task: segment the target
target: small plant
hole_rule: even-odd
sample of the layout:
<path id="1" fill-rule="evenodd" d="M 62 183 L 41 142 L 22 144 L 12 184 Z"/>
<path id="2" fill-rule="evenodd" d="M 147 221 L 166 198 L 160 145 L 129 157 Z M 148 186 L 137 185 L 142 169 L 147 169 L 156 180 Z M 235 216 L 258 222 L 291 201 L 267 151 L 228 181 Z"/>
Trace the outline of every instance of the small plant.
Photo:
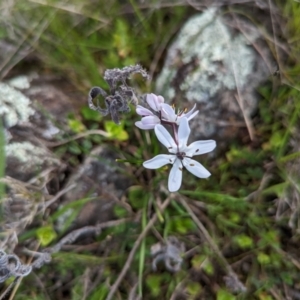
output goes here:
<path id="1" fill-rule="evenodd" d="M 130 75 L 137 73 L 141 74 L 144 78 L 148 79 L 150 77 L 145 70 L 139 65 L 129 66 L 122 69 L 114 68 L 116 69 L 106 70 L 104 75 L 104 79 L 108 84 L 110 88 L 109 96 L 101 87 L 94 87 L 90 90 L 88 100 L 89 106 L 92 110 L 96 110 L 104 116 L 111 114 L 112 119 L 116 124 L 120 123 L 118 112 L 129 112 L 130 108 L 128 104 L 131 103 L 137 105 L 138 101 L 133 88 L 129 87 L 126 82 Z M 106 108 L 101 108 L 97 99 L 97 106 L 94 105 L 93 100 L 97 98 L 100 94 L 103 97 Z"/>
<path id="2" fill-rule="evenodd" d="M 175 192 L 179 190 L 182 182 L 182 172 L 184 167 L 191 173 L 200 178 L 208 178 L 211 174 L 200 163 L 192 159 L 193 156 L 207 153 L 212 151 L 216 146 L 216 142 L 212 140 L 194 142 L 187 147 L 187 144 L 190 133 L 189 121 L 197 115 L 199 111 L 195 111 L 196 104 L 190 112 L 183 110 L 176 113 L 174 108 L 164 102 L 164 97 L 153 94 L 147 94 L 145 103 L 149 109 L 139 105 L 135 101 L 137 115 L 143 116 L 141 120 L 135 123 L 137 127 L 144 130 L 153 129 L 158 139 L 168 150 L 172 154 L 166 155 L 164 154 L 158 155 L 152 159 L 144 162 L 143 167 L 150 169 L 156 169 L 162 167 L 167 164 L 173 164 L 169 177 L 168 188 L 170 192 Z M 126 79 L 133 73 L 141 73 L 143 77 L 147 77 L 147 72 L 138 65 L 118 69 L 106 70 L 104 77 L 110 87 L 110 91 L 111 95 L 109 96 L 99 87 L 93 87 L 89 93 L 88 102 L 91 109 L 99 111 L 104 116 L 110 113 L 114 122 L 119 125 L 118 112 L 126 112 L 130 109 L 128 105 L 129 99 L 136 98 L 133 89 L 126 84 Z M 105 97 L 105 104 L 107 108 L 103 109 L 98 105 L 94 106 L 93 101 L 99 94 Z M 173 134 L 173 138 L 164 126 L 170 126 Z M 120 87 L 116 84 L 121 81 Z"/>

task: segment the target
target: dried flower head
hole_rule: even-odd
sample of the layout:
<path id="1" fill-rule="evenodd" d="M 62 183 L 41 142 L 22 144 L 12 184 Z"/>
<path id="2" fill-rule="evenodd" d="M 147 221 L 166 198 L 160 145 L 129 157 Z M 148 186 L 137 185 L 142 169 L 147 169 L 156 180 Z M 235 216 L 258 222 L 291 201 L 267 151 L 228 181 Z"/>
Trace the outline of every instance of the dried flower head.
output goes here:
<path id="1" fill-rule="evenodd" d="M 121 69 L 116 68 L 107 70 L 105 71 L 104 76 L 105 81 L 108 83 L 110 90 L 109 96 L 101 87 L 94 87 L 90 90 L 88 100 L 89 106 L 90 108 L 99 112 L 104 116 L 111 114 L 112 119 L 116 124 L 120 124 L 118 112 L 129 112 L 130 110 L 129 103 L 136 105 L 138 104 L 138 99 L 133 88 L 127 85 L 126 80 L 129 79 L 132 74 L 137 73 L 141 74 L 143 78 L 148 79 L 149 77 L 146 71 L 139 65 L 134 66 L 128 66 Z M 104 98 L 105 108 L 102 108 L 99 104 L 98 96 L 102 96 Z M 97 105 L 96 107 L 93 101 L 95 98 L 97 101 Z"/>

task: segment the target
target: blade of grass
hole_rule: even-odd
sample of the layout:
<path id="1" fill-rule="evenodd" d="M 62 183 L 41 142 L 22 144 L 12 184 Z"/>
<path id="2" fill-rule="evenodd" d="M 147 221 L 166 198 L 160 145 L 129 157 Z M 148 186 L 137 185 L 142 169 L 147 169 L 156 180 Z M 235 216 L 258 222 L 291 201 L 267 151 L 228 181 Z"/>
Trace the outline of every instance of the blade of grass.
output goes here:
<path id="1" fill-rule="evenodd" d="M 5 169 L 5 142 L 4 129 L 2 124 L 2 120 L 0 117 L 0 178 L 2 178 L 4 177 Z M 4 194 L 4 183 L 0 182 L 0 199 L 2 199 Z M 3 211 L 2 210 L 2 205 L 0 201 L 0 222 L 2 222 L 2 215 Z"/>
<path id="2" fill-rule="evenodd" d="M 118 277 L 114 284 L 113 284 L 107 297 L 106 300 L 111 300 L 116 292 L 121 282 L 129 269 L 134 258 L 134 256 L 138 248 L 145 237 L 146 235 L 155 223 L 156 222 L 158 218 L 157 214 L 155 214 L 150 220 L 145 228 L 139 236 L 137 240 L 135 242 L 133 247 L 128 256 L 127 260 Z M 175 197 L 171 194 L 164 202 L 161 207 L 161 213 L 167 208 L 171 200 Z"/>
<path id="3" fill-rule="evenodd" d="M 139 295 L 142 299 L 143 293 L 143 289 L 142 291 L 143 283 L 143 276 L 145 257 L 146 243 L 145 239 L 143 239 L 140 250 L 139 259 L 139 282 L 138 287 Z M 143 209 L 142 216 L 142 230 L 144 231 L 147 222 L 146 211 L 147 207 L 146 206 L 146 204 Z"/>

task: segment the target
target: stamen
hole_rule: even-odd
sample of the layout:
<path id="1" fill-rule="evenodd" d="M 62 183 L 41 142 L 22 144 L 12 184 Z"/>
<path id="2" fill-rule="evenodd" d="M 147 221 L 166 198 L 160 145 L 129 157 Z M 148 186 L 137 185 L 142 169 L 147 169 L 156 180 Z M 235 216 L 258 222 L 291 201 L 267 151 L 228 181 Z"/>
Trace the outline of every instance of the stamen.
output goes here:
<path id="1" fill-rule="evenodd" d="M 186 153 L 184 152 L 177 152 L 176 154 L 177 158 L 180 158 L 178 159 L 183 160 L 186 155 Z"/>
<path id="2" fill-rule="evenodd" d="M 196 166 L 194 164 L 190 164 L 190 166 Z"/>
<path id="3" fill-rule="evenodd" d="M 183 168 L 179 167 L 179 170 L 182 171 L 182 169 Z"/>
<path id="4" fill-rule="evenodd" d="M 194 152 L 196 153 L 200 150 L 198 149 Z"/>

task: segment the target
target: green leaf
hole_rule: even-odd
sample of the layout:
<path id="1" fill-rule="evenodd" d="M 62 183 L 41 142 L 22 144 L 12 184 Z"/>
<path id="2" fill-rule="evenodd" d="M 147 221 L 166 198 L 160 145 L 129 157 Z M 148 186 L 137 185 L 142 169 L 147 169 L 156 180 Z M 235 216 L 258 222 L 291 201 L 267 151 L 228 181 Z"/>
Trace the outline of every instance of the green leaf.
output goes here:
<path id="1" fill-rule="evenodd" d="M 222 289 L 218 291 L 217 296 L 217 300 L 234 300 L 237 298 L 225 290 Z"/>
<path id="2" fill-rule="evenodd" d="M 113 46 L 116 47 L 119 57 L 123 58 L 127 58 L 132 51 L 132 47 L 131 38 L 129 34 L 130 30 L 128 24 L 129 23 L 125 21 L 120 18 L 117 18 L 115 24 L 115 32 L 113 36 Z"/>
<path id="3" fill-rule="evenodd" d="M 173 217 L 170 221 L 172 230 L 182 234 L 186 234 L 188 232 L 195 230 L 196 226 L 192 220 L 188 218 L 184 218 L 181 216 L 177 218 Z"/>
<path id="4" fill-rule="evenodd" d="M 76 133 L 79 133 L 85 131 L 86 129 L 84 125 L 80 120 L 74 119 L 70 119 L 68 120 L 68 124 L 70 128 L 70 129 Z"/>
<path id="5" fill-rule="evenodd" d="M 258 262 L 262 265 L 268 265 L 270 264 L 271 260 L 270 256 L 262 252 L 259 252 L 257 256 L 257 258 Z"/>
<path id="6" fill-rule="evenodd" d="M 146 280 L 146 284 L 150 290 L 151 295 L 155 297 L 159 296 L 161 288 L 161 282 L 163 278 L 159 275 L 149 275 Z"/>
<path id="7" fill-rule="evenodd" d="M 86 106 L 84 106 L 81 110 L 81 112 L 85 120 L 92 121 L 94 121 L 99 122 L 102 118 L 102 117 L 99 112 L 93 110 Z"/>
<path id="8" fill-rule="evenodd" d="M 108 286 L 104 284 L 100 284 L 94 289 L 92 294 L 91 295 L 88 299 L 93 300 L 104 300 L 108 294 L 109 288 Z"/>
<path id="9" fill-rule="evenodd" d="M 105 129 L 109 135 L 110 138 L 122 141 L 128 140 L 129 137 L 127 132 L 123 129 L 123 124 L 118 125 L 116 124 L 112 121 L 106 121 L 104 124 Z"/>
<path id="10" fill-rule="evenodd" d="M 209 260 L 208 260 L 204 261 L 204 262 L 202 266 L 203 270 L 209 275 L 213 275 L 214 273 L 214 268 L 212 264 Z"/>
<path id="11" fill-rule="evenodd" d="M 119 205 L 115 205 L 113 209 L 114 211 L 114 215 L 118 217 L 119 218 L 124 218 L 128 215 L 128 211 L 123 207 Z"/>
<path id="12" fill-rule="evenodd" d="M 240 248 L 244 249 L 253 247 L 253 240 L 248 236 L 244 234 L 240 234 L 242 235 L 238 235 L 234 237 L 234 240 L 235 242 Z"/>
<path id="13" fill-rule="evenodd" d="M 37 230 L 36 233 L 37 236 L 42 246 L 46 246 L 50 244 L 56 237 L 57 236 L 55 231 L 54 230 L 51 226 L 45 226 L 47 227 L 42 227 Z"/>
<path id="14" fill-rule="evenodd" d="M 186 287 L 189 294 L 189 295 L 194 296 L 196 296 L 201 290 L 201 285 L 199 283 L 193 282 L 191 282 L 187 284 L 187 287 Z"/>
<path id="15" fill-rule="evenodd" d="M 82 152 L 81 148 L 79 146 L 76 142 L 71 142 L 68 146 L 68 151 L 69 149 L 70 153 L 77 155 L 81 154 Z"/>
<path id="16" fill-rule="evenodd" d="M 272 186 L 267 188 L 262 191 L 262 194 L 266 196 L 266 195 L 270 195 L 275 194 L 279 197 L 281 197 L 285 191 L 289 186 L 289 184 L 288 182 L 284 182 L 282 183 L 281 183 L 273 185 Z"/>
<path id="17" fill-rule="evenodd" d="M 144 207 L 145 203 L 146 204 L 149 197 L 149 196 L 141 186 L 133 186 L 129 188 L 128 195 L 129 202 L 132 206 L 132 207 L 136 209 L 140 209 Z"/>
<path id="18" fill-rule="evenodd" d="M 202 267 L 203 262 L 207 259 L 207 256 L 205 255 L 196 255 L 192 258 L 191 263 L 193 268 L 197 270 L 200 270 Z"/>

